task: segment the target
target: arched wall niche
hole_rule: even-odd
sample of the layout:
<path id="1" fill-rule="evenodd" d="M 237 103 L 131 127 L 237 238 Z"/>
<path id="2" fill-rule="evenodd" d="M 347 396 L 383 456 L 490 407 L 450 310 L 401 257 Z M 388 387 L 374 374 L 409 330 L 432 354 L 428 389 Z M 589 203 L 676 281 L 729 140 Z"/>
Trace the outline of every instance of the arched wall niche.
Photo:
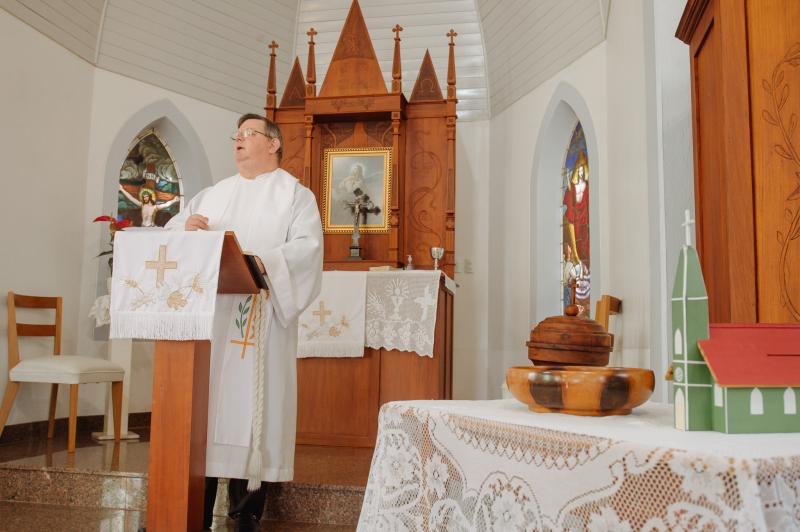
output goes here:
<path id="1" fill-rule="evenodd" d="M 184 205 L 202 189 L 213 184 L 211 169 L 203 143 L 188 118 L 169 100 L 163 98 L 144 107 L 132 115 L 120 128 L 114 138 L 106 158 L 103 177 L 103 186 L 102 213 L 116 214 L 120 169 L 129 152 L 141 134 L 148 130 L 155 130 L 160 138 L 166 145 L 181 175 L 184 199 Z M 96 292 L 98 296 L 107 293 L 106 282 L 109 273 L 105 261 L 98 261 Z M 101 242 L 107 243 L 107 228 L 105 224 L 97 224 Z M 95 339 L 105 339 L 107 335 L 107 327 L 95 328 Z"/>
<path id="2" fill-rule="evenodd" d="M 537 137 L 531 179 L 531 244 L 530 313 L 532 325 L 549 316 L 562 314 L 559 280 L 561 276 L 561 206 L 563 198 L 561 175 L 566 151 L 577 122 L 581 123 L 585 136 L 588 155 L 590 192 L 589 201 L 590 216 L 591 278 L 591 292 L 590 305 L 593 313 L 595 298 L 602 293 L 601 280 L 601 270 L 604 258 L 600 243 L 600 222 L 603 214 L 599 208 L 599 185 L 605 177 L 601 174 L 595 128 L 587 104 L 576 88 L 569 83 L 561 82 L 555 89 L 547 108 Z"/>

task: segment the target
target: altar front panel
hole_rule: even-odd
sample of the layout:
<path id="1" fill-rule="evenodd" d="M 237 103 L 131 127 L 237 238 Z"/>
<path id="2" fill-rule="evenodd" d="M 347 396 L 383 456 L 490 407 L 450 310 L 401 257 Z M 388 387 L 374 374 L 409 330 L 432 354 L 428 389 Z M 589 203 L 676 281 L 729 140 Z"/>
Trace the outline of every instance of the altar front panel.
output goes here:
<path id="1" fill-rule="evenodd" d="M 439 286 L 433 357 L 424 357 L 412 352 L 366 348 L 364 358 L 298 358 L 298 399 L 297 444 L 369 447 L 375 446 L 379 407 L 388 401 L 422 399 L 450 399 L 452 395 L 452 352 L 453 294 L 441 282 Z"/>

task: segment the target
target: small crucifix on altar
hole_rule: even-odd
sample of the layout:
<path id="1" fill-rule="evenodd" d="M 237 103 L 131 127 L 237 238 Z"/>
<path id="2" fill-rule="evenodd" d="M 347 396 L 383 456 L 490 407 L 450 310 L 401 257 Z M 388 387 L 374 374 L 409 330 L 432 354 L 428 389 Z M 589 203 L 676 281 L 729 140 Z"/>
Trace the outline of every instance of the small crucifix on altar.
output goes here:
<path id="1" fill-rule="evenodd" d="M 353 231 L 350 248 L 349 260 L 362 260 L 360 244 L 360 224 L 363 216 L 363 223 L 366 223 L 366 218 L 368 214 L 379 214 L 381 211 L 380 207 L 376 206 L 367 194 L 363 192 L 361 188 L 356 188 L 353 192 L 355 199 L 351 202 L 346 202 L 346 204 L 351 210 L 354 216 Z"/>

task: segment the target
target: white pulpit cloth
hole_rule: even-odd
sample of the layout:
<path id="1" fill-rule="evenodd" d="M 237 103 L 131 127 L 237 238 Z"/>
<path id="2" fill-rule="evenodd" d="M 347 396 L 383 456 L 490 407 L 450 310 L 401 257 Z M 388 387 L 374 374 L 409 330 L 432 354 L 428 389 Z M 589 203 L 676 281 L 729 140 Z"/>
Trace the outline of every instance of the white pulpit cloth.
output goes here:
<path id="1" fill-rule="evenodd" d="M 322 288 L 320 294 L 301 315 L 298 321 L 298 358 L 313 357 L 363 357 L 365 342 L 365 312 L 367 272 L 330 271 L 323 273 Z"/>
<path id="2" fill-rule="evenodd" d="M 220 261 L 224 232 L 180 232 L 149 230 L 145 231 L 119 232 L 115 235 L 114 268 L 111 295 L 111 338 L 127 338 L 183 340 L 210 339 L 212 335 Z"/>
<path id="3" fill-rule="evenodd" d="M 370 272 L 367 279 L 366 347 L 415 352 L 421 356 L 433 357 L 434 336 L 436 321 L 439 284 L 442 272 L 437 270 L 417 270 L 398 272 Z"/>

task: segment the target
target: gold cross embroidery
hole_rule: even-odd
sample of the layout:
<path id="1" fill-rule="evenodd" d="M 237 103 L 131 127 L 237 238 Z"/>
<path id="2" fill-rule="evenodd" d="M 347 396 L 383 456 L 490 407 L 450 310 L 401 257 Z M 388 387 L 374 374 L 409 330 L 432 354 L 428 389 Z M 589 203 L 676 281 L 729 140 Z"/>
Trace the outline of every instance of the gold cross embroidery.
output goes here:
<path id="1" fill-rule="evenodd" d="M 313 311 L 312 314 L 319 317 L 320 322 L 320 326 L 324 325 L 326 317 L 332 314 L 332 312 L 325 309 L 325 302 L 320 300 L 319 306 L 319 310 Z"/>
<path id="2" fill-rule="evenodd" d="M 165 271 L 167 269 L 177 269 L 178 263 L 175 261 L 166 261 L 167 247 L 166 245 L 159 245 L 159 256 L 157 261 L 146 261 L 145 264 L 146 269 L 153 269 L 157 270 L 157 275 L 156 286 L 160 286 L 163 284 Z"/>
<path id="3" fill-rule="evenodd" d="M 251 305 L 250 311 L 248 315 L 247 323 L 244 338 L 241 340 L 231 340 L 230 343 L 235 344 L 243 346 L 242 347 L 240 358 L 244 360 L 245 353 L 248 346 L 253 346 L 256 345 L 252 342 L 248 342 L 248 340 L 252 340 L 255 335 L 254 329 L 252 336 L 250 333 L 251 329 L 251 325 L 254 313 L 255 307 L 255 300 Z"/>

